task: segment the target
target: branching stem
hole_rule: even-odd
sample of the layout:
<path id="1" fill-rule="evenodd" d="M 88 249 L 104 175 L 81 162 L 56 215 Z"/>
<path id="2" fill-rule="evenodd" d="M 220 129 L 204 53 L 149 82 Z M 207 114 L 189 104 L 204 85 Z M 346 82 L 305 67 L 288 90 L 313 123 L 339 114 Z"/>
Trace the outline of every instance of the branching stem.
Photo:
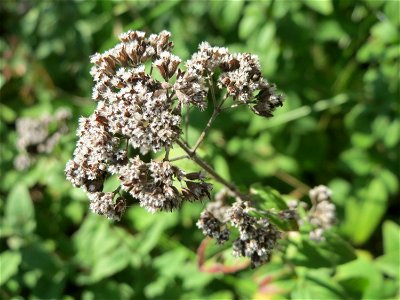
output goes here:
<path id="1" fill-rule="evenodd" d="M 196 151 L 203 141 L 206 135 L 211 127 L 212 124 L 218 115 L 219 113 L 220 112 L 216 109 L 215 108 L 211 117 L 203 130 L 200 135 L 198 139 L 193 147 L 191 151 L 193 152 L 197 152 Z"/>
<path id="2" fill-rule="evenodd" d="M 241 194 L 237 187 L 227 181 L 223 178 L 210 166 L 203 160 L 199 157 L 186 145 L 184 141 L 178 140 L 175 142 L 186 152 L 190 159 L 194 161 L 208 173 L 217 181 L 222 184 L 229 190 L 237 197 L 243 200 L 247 200 L 245 199 L 245 195 Z"/>
<path id="3" fill-rule="evenodd" d="M 194 154 L 203 141 L 206 135 L 211 127 L 212 124 L 216 118 L 222 110 L 222 107 L 225 102 L 226 98 L 225 96 L 217 106 L 217 103 L 215 97 L 213 86 L 211 84 L 213 83 L 209 83 L 214 106 L 214 110 L 210 118 L 205 127 L 201 133 L 198 139 L 193 147 L 191 151 L 192 151 Z"/>

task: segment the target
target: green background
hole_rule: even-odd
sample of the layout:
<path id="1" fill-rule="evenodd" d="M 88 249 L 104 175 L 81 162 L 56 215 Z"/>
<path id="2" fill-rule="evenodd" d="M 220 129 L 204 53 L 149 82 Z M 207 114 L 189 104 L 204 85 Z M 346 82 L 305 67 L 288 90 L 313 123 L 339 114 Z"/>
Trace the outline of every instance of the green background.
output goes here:
<path id="1" fill-rule="evenodd" d="M 1 256 L 0 298 L 49 299 L 305 299 L 393 299 L 398 297 L 399 265 L 399 109 L 400 5 L 398 1 L 332 1 L 328 0 L 268 1 L 239 1 L 2 1 L 0 5 L 1 33 L 0 117 L 1 147 L 0 170 Z M 105 51 L 115 45 L 118 33 L 134 28 L 153 34 L 165 29 L 172 33 L 175 54 L 187 60 L 201 41 L 228 48 L 233 52 L 250 52 L 259 56 L 264 76 L 277 84 L 287 100 L 271 120 L 257 117 L 244 107 L 220 116 L 199 153 L 224 177 L 245 188 L 257 182 L 264 186 L 270 186 L 284 194 L 301 195 L 301 187 L 325 184 L 333 190 L 333 200 L 337 207 L 338 222 L 332 234 L 339 236 L 335 243 L 314 244 L 301 240 L 290 245 L 283 243 L 271 263 L 256 270 L 245 270 L 231 274 L 199 272 L 196 260 L 196 251 L 203 237 L 195 224 L 205 203 L 187 204 L 180 211 L 151 215 L 137 205 L 130 208 L 118 224 L 89 213 L 87 197 L 65 180 L 63 170 L 75 147 L 77 119 L 92 113 L 95 103 L 90 100 L 92 84 L 89 57 L 92 53 Z M 54 113 L 59 107 L 67 107 L 74 115 L 69 125 L 71 129 L 50 155 L 41 155 L 30 169 L 20 172 L 14 170 L 13 159 L 17 155 L 15 122 L 18 117 L 36 117 Z M 192 142 L 201 131 L 212 111 L 201 113 L 193 110 L 189 132 Z"/>

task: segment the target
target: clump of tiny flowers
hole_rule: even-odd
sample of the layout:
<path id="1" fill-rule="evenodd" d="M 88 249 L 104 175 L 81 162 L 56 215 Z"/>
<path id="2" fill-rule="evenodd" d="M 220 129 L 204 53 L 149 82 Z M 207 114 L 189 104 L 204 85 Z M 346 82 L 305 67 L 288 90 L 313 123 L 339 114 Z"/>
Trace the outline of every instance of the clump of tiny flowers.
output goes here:
<path id="1" fill-rule="evenodd" d="M 30 167 L 37 157 L 38 155 L 51 153 L 59 141 L 62 136 L 68 132 L 67 121 L 70 119 L 71 115 L 67 109 L 61 108 L 52 115 L 45 115 L 39 118 L 25 117 L 18 118 L 16 121 L 17 141 L 17 148 L 19 152 L 14 161 L 15 168 L 18 170 L 24 170 Z"/>
<path id="2" fill-rule="evenodd" d="M 270 117 L 277 106 L 282 106 L 282 96 L 277 94 L 275 86 L 262 77 L 260 64 L 257 56 L 246 53 L 231 54 L 227 48 L 210 46 L 206 41 L 199 45 L 199 51 L 194 54 L 191 59 L 186 62 L 186 72 L 179 74 L 174 86 L 179 101 L 184 104 L 191 104 L 203 110 L 207 105 L 207 94 L 210 87 L 210 80 L 217 69 L 220 73 L 217 80 L 219 88 L 226 89 L 226 97 L 230 96 L 235 101 L 240 104 L 248 104 L 255 113 L 262 116 Z"/>
<path id="3" fill-rule="evenodd" d="M 238 199 L 231 205 L 226 204 L 225 201 L 229 196 L 229 194 L 225 194 L 222 200 L 210 203 L 203 211 L 197 224 L 202 231 L 204 235 L 214 238 L 218 244 L 223 244 L 228 241 L 231 234 L 231 229 L 234 228 L 239 232 L 239 236 L 233 241 L 233 255 L 246 257 L 250 258 L 252 268 L 254 268 L 268 262 L 271 258 L 272 253 L 281 235 L 277 228 L 266 218 L 258 218 L 251 215 L 251 211 L 255 210 L 248 201 L 243 201 Z"/>
<path id="4" fill-rule="evenodd" d="M 67 163 L 65 171 L 67 179 L 75 186 L 83 189 L 89 195 L 90 207 L 94 212 L 113 219 L 119 219 L 126 208 L 127 199 L 132 198 L 138 201 L 140 205 L 152 213 L 165 210 L 169 211 L 179 207 L 185 201 L 197 201 L 206 197 L 210 198 L 211 184 L 205 182 L 206 178 L 202 172 L 185 172 L 171 163 L 168 158 L 169 151 L 181 137 L 182 129 L 182 112 L 184 108 L 196 107 L 202 110 L 207 107 L 209 88 L 219 87 L 225 91 L 224 99 L 229 97 L 240 104 L 246 104 L 258 115 L 270 117 L 277 106 L 282 106 L 282 97 L 276 93 L 275 86 L 261 76 L 261 70 L 257 56 L 249 54 L 231 54 L 226 48 L 212 47 L 206 42 L 200 44 L 199 49 L 185 64 L 185 69 L 180 68 L 182 59 L 172 53 L 173 44 L 170 40 L 171 34 L 166 31 L 148 36 L 142 31 L 129 31 L 119 36 L 120 43 L 103 53 L 96 53 L 91 58 L 92 68 L 90 72 L 94 81 L 92 99 L 97 102 L 97 107 L 91 116 L 79 119 L 78 140 L 73 158 Z M 120 179 L 120 188 L 112 192 L 103 191 L 105 180 L 113 175 Z M 162 161 L 152 159 L 146 163 L 142 155 L 157 152 L 165 150 L 166 156 Z M 221 239 L 227 239 L 225 230 L 221 235 Z"/>
<path id="5" fill-rule="evenodd" d="M 335 224 L 336 220 L 336 212 L 335 205 L 331 201 L 332 191 L 327 187 L 323 185 L 320 185 L 315 187 L 309 191 L 309 196 L 313 205 L 309 213 L 308 220 L 314 228 L 310 233 L 310 238 L 316 241 L 323 241 L 324 239 L 323 235 L 324 231 L 330 228 Z"/>

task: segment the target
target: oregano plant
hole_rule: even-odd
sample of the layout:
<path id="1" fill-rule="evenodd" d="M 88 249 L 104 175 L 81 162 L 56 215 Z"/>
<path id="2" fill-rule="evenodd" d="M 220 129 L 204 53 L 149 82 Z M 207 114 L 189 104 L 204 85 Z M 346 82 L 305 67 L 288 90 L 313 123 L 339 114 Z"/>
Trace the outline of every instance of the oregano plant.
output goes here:
<path id="1" fill-rule="evenodd" d="M 171 34 L 165 31 L 147 36 L 141 31 L 129 31 L 118 36 L 121 43 L 101 54 L 97 53 L 90 58 L 93 65 L 91 72 L 94 83 L 92 98 L 98 104 L 92 115 L 80 119 L 77 134 L 79 138 L 72 159 L 67 163 L 65 171 L 67 179 L 76 187 L 83 189 L 87 193 L 91 211 L 111 219 L 119 220 L 128 206 L 136 202 L 150 213 L 179 209 L 184 202 L 209 201 L 198 219 L 197 225 L 205 235 L 216 240 L 217 244 L 232 243 L 233 255 L 249 257 L 253 268 L 268 261 L 279 239 L 284 237 L 283 232 L 296 230 L 305 222 L 310 225 L 310 237 L 316 240 L 323 240 L 323 232 L 333 224 L 335 219 L 335 208 L 330 201 L 331 191 L 322 185 L 310 191 L 312 208 L 299 215 L 297 201 L 285 201 L 276 191 L 241 190 L 233 183 L 223 178 L 197 151 L 206 138 L 218 116 L 240 106 L 246 106 L 259 117 L 270 118 L 276 108 L 283 105 L 283 96 L 276 91 L 275 85 L 263 77 L 258 57 L 248 53 L 231 53 L 227 48 L 210 46 L 206 41 L 200 44 L 197 51 L 186 62 L 172 53 L 173 44 L 170 40 Z M 188 114 L 191 108 L 200 113 L 212 105 L 212 115 L 195 143 L 190 146 L 184 133 L 189 121 Z M 179 168 L 174 162 L 187 159 L 197 164 L 198 170 L 194 172 Z M 120 183 L 118 188 L 111 192 L 104 191 L 104 183 L 111 176 L 116 176 Z M 209 176 L 222 185 L 223 189 L 212 194 L 213 186 L 208 180 Z M 171 158 L 170 149 L 181 148 L 185 155 Z M 152 159 L 148 154 L 162 152 L 166 154 L 160 159 Z M 263 205 L 268 197 L 273 197 L 276 205 Z M 270 193 L 267 197 L 260 197 L 260 193 Z"/>

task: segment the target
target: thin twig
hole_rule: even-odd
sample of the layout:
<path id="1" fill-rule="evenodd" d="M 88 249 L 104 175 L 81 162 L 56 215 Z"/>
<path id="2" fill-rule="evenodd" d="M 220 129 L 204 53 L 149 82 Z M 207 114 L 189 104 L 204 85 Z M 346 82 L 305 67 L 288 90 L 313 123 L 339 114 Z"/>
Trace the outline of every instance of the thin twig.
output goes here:
<path id="1" fill-rule="evenodd" d="M 207 172 L 217 181 L 222 184 L 229 190 L 237 197 L 243 200 L 247 200 L 245 195 L 241 194 L 237 187 L 227 181 L 223 178 L 211 167 L 203 160 L 194 153 L 183 141 L 177 139 L 176 143 L 186 152 L 190 159 L 191 159 L 195 162 Z"/>
<path id="2" fill-rule="evenodd" d="M 227 98 L 223 98 L 217 107 L 214 106 L 214 110 L 211 117 L 210 118 L 205 127 L 201 133 L 198 139 L 192 149 L 192 152 L 194 152 L 194 154 L 203 141 L 206 135 L 211 127 L 212 124 L 216 118 L 222 110 L 222 107 L 226 99 Z"/>
<path id="3" fill-rule="evenodd" d="M 207 123 L 205 127 L 201 133 L 198 139 L 192 149 L 193 152 L 197 152 L 196 151 L 200 145 L 203 141 L 206 135 L 211 127 L 212 124 L 215 119 L 219 113 L 215 109 L 211 117 Z"/>
<path id="4" fill-rule="evenodd" d="M 184 159 L 188 159 L 191 158 L 187 155 L 184 155 L 180 156 L 169 159 L 169 163 L 170 162 L 176 161 Z"/>
<path id="5" fill-rule="evenodd" d="M 299 199 L 306 195 L 301 189 L 297 188 L 295 188 L 291 193 L 290 191 L 289 196 L 294 199 Z"/>
<path id="6" fill-rule="evenodd" d="M 211 93 L 211 95 L 214 107 L 215 108 L 217 104 L 217 102 L 215 94 L 213 82 L 212 83 L 211 77 L 208 77 L 208 83 Z"/>
<path id="7" fill-rule="evenodd" d="M 126 145 L 125 150 L 128 156 L 129 156 L 129 152 L 128 154 L 129 148 L 129 138 L 127 138 L 126 141 Z"/>
<path id="8" fill-rule="evenodd" d="M 296 189 L 295 191 L 296 193 L 300 193 L 303 195 L 307 195 L 307 194 L 310 189 L 310 187 L 291 175 L 281 170 L 278 170 L 274 175 L 276 177 L 284 182 L 285 182 Z"/>
<path id="9" fill-rule="evenodd" d="M 190 113 L 190 108 L 189 106 L 186 110 L 185 121 L 185 140 L 187 144 L 189 139 L 188 134 L 189 123 Z"/>

